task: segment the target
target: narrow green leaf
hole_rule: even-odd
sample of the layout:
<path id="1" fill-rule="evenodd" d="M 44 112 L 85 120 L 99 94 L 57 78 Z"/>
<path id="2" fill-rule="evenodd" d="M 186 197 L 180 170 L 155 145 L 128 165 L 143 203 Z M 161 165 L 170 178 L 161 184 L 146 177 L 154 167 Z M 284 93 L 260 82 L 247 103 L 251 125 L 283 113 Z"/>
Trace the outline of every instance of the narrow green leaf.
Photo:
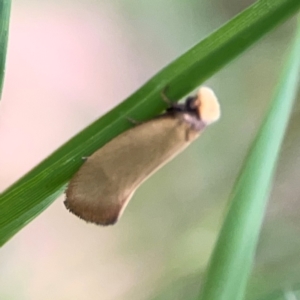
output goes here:
<path id="1" fill-rule="evenodd" d="M 266 206 L 270 192 L 272 179 L 278 158 L 280 149 L 291 112 L 293 103 L 296 95 L 300 71 L 300 17 L 299 19 L 297 35 L 275 96 L 271 104 L 270 108 L 246 159 L 231 196 L 231 204 L 223 225 L 209 265 L 207 276 L 201 291 L 200 300 L 238 300 L 243 299 L 248 277 L 250 273 L 261 226 Z"/>
<path id="2" fill-rule="evenodd" d="M 168 84 L 169 88 L 168 94 L 171 98 L 179 99 L 202 83 L 219 69 L 245 50 L 262 36 L 281 22 L 296 12 L 300 7 L 300 0 L 261 0 L 250 7 L 162 70 L 125 101 L 69 141 L 3 193 L 0 197 L 0 245 L 4 243 L 14 234 L 51 204 L 64 187 L 66 183 L 82 163 L 81 157 L 89 155 L 114 137 L 130 127 L 129 122 L 124 117 L 128 116 L 140 120 L 147 120 L 163 110 L 164 105 L 159 96 L 162 89 Z"/>
<path id="3" fill-rule="evenodd" d="M 4 78 L 5 66 L 6 54 L 8 38 L 9 22 L 10 15 L 11 1 L 9 0 L 0 0 L 0 101 L 3 87 Z"/>

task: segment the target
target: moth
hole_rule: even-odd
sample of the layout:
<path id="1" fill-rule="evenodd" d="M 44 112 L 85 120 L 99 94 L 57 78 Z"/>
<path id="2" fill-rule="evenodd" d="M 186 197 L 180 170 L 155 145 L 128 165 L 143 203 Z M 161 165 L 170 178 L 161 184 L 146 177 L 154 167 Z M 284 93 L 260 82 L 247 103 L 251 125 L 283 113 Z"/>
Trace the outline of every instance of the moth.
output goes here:
<path id="1" fill-rule="evenodd" d="M 183 104 L 174 103 L 162 114 L 148 121 L 142 123 L 120 134 L 90 156 L 70 181 L 66 191 L 65 206 L 74 214 L 88 222 L 104 225 L 111 225 L 117 222 L 137 188 L 152 174 L 189 146 L 203 131 L 209 125 L 220 118 L 220 106 L 214 93 L 209 87 L 201 87 L 196 95 L 188 98 Z"/>

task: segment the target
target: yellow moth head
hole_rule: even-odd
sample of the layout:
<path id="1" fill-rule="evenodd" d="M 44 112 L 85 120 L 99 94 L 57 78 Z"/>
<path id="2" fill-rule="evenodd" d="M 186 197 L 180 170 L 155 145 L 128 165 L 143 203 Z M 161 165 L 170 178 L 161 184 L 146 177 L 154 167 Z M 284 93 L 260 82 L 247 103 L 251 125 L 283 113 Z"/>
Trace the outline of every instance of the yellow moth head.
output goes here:
<path id="1" fill-rule="evenodd" d="M 197 97 L 197 103 L 199 115 L 202 121 L 207 125 L 208 125 L 218 120 L 220 116 L 220 106 L 216 96 L 212 90 L 210 88 L 206 87 L 201 87 L 198 92 Z"/>

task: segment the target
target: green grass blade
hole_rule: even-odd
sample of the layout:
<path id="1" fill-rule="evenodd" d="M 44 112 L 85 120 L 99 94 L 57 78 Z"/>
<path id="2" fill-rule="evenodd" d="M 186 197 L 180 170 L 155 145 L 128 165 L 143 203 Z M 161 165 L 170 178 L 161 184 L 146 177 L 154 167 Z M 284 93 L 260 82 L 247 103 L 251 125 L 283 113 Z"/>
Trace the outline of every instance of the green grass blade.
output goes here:
<path id="1" fill-rule="evenodd" d="M 284 71 L 277 91 L 268 112 L 242 168 L 231 196 L 231 204 L 223 225 L 209 265 L 207 276 L 203 286 L 199 299 L 204 300 L 239 300 L 243 298 L 248 277 L 250 272 L 264 214 L 270 191 L 272 179 L 278 158 L 280 149 L 296 95 L 300 71 L 300 17 L 299 19 L 297 35 Z"/>
<path id="2" fill-rule="evenodd" d="M 156 75 L 125 101 L 73 138 L 4 192 L 0 197 L 0 245 L 6 242 L 10 237 L 51 204 L 63 189 L 66 183 L 82 163 L 81 157 L 89 155 L 117 135 L 130 127 L 129 123 L 124 117 L 129 116 L 138 120 L 145 120 L 159 113 L 165 107 L 159 96 L 161 91 L 165 86 L 170 85 L 168 94 L 171 98 L 179 99 L 202 83 L 219 69 L 245 50 L 267 32 L 297 11 L 300 7 L 300 0 L 261 0 L 250 7 L 176 60 Z"/>
<path id="3" fill-rule="evenodd" d="M 4 78 L 5 66 L 6 54 L 8 38 L 9 21 L 10 15 L 11 1 L 9 0 L 0 0 L 0 101 L 3 87 Z"/>

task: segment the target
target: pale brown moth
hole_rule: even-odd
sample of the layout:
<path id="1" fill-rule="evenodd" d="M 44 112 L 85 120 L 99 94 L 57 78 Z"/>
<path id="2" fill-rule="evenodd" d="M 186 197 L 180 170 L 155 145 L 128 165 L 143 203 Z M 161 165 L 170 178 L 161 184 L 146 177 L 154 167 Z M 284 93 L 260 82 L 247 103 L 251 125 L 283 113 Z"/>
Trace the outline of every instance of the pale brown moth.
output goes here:
<path id="1" fill-rule="evenodd" d="M 65 206 L 74 214 L 88 222 L 104 225 L 110 225 L 116 223 L 136 190 L 149 176 L 173 158 L 194 141 L 207 126 L 220 118 L 220 109 L 218 101 L 213 91 L 206 87 L 201 87 L 196 96 L 187 98 L 184 104 L 171 104 L 164 114 L 136 126 L 124 132 L 109 142 L 89 157 L 71 180 L 66 191 Z"/>

